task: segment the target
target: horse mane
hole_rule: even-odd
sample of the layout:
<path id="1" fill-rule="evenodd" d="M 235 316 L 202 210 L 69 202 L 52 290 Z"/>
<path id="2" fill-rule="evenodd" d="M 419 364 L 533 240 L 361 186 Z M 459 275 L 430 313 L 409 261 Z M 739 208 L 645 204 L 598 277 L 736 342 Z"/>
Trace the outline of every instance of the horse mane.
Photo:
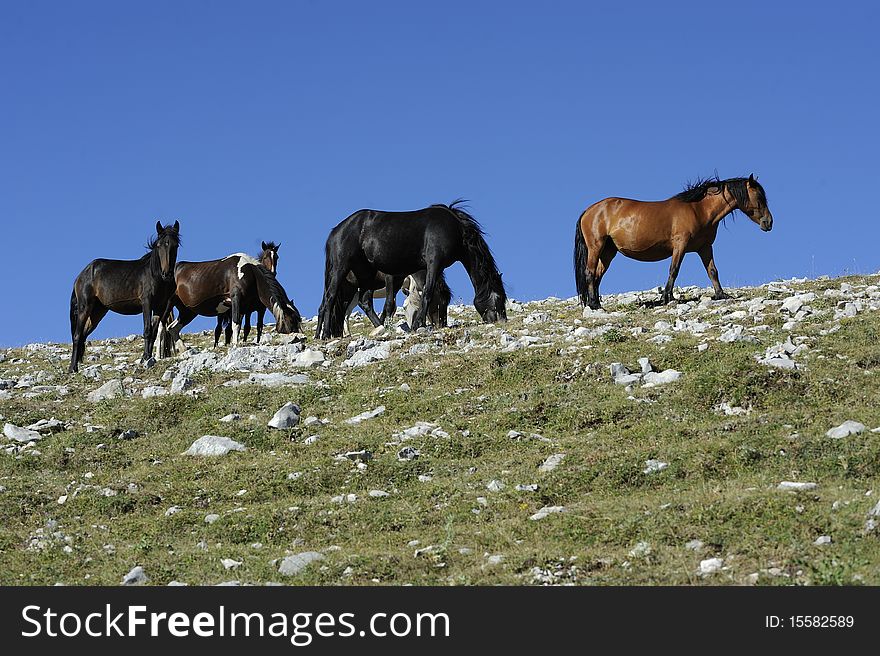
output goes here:
<path id="1" fill-rule="evenodd" d="M 710 188 L 715 187 L 726 188 L 734 198 L 738 209 L 748 204 L 748 178 L 740 177 L 721 180 L 717 175 L 707 178 L 698 178 L 693 182 L 688 182 L 683 190 L 671 198 L 690 203 L 699 202 L 705 198 Z M 760 183 L 753 181 L 759 197 L 765 206 L 767 205 L 766 193 Z"/>
<path id="2" fill-rule="evenodd" d="M 289 298 L 276 276 L 267 268 L 260 264 L 252 264 L 248 263 L 243 266 L 252 266 L 257 272 L 268 287 L 270 300 L 273 305 L 267 308 L 274 313 L 274 305 L 279 305 L 283 308 L 287 308 L 291 310 L 294 316 L 294 329 L 298 332 L 301 326 L 301 316 L 297 308 Z M 275 321 L 279 321 L 278 316 Z"/>
<path id="3" fill-rule="evenodd" d="M 464 247 L 470 256 L 471 262 L 479 280 L 475 281 L 476 293 L 476 298 L 486 301 L 493 292 L 500 296 L 503 303 L 507 300 L 505 288 L 495 260 L 485 239 L 485 234 L 479 222 L 464 209 L 466 199 L 457 199 L 449 204 L 435 204 L 430 207 L 444 209 L 450 212 L 458 221 L 461 227 Z"/>

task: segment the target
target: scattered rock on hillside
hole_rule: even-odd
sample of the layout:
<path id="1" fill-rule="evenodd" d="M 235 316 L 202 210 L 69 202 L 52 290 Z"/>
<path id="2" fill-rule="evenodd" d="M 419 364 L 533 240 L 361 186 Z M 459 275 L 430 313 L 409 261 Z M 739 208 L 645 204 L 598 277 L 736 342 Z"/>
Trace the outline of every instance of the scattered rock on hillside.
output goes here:
<path id="1" fill-rule="evenodd" d="M 826 436 L 830 438 L 837 439 L 843 438 L 852 435 L 859 434 L 865 430 L 865 425 L 853 420 L 847 420 L 840 425 L 831 429 L 826 432 Z"/>
<path id="2" fill-rule="evenodd" d="M 245 445 L 238 442 L 227 437 L 219 436 L 205 435 L 196 440 L 184 453 L 184 455 L 199 456 L 220 456 L 228 454 L 231 451 L 246 451 Z"/>
<path id="3" fill-rule="evenodd" d="M 38 431 L 20 427 L 10 423 L 5 423 L 3 431 L 4 435 L 9 439 L 24 444 L 31 442 L 42 440 L 42 436 Z"/>
<path id="4" fill-rule="evenodd" d="M 777 489 L 781 490 L 796 491 L 807 491 L 815 489 L 819 486 L 815 483 L 811 482 L 801 482 L 783 481 L 778 484 Z"/>
<path id="5" fill-rule="evenodd" d="M 311 551 L 306 551 L 283 558 L 280 562 L 278 572 L 285 576 L 294 576 L 300 573 L 314 562 L 324 560 L 325 556 L 319 552 Z"/>
<path id="6" fill-rule="evenodd" d="M 566 456 L 566 454 L 562 453 L 557 453 L 559 454 L 554 454 L 545 459 L 545 460 L 539 467 L 539 472 L 549 472 L 553 470 L 560 465 Z"/>
<path id="7" fill-rule="evenodd" d="M 117 379 L 112 379 L 87 395 L 88 402 L 99 402 L 103 400 L 118 398 L 124 395 L 125 391 L 122 382 Z"/>
<path id="8" fill-rule="evenodd" d="M 345 423 L 351 425 L 356 425 L 364 421 L 371 419 L 384 413 L 386 408 L 383 404 L 372 410 L 363 412 L 355 416 L 345 420 Z"/>
<path id="9" fill-rule="evenodd" d="M 148 579 L 142 566 L 134 566 L 124 577 L 121 583 L 123 585 L 134 585 L 144 583 L 148 581 Z"/>
<path id="10" fill-rule="evenodd" d="M 301 410 L 299 406 L 292 402 L 287 402 L 277 411 L 270 420 L 267 425 L 272 428 L 279 429 L 286 429 L 295 427 L 299 423 Z"/>

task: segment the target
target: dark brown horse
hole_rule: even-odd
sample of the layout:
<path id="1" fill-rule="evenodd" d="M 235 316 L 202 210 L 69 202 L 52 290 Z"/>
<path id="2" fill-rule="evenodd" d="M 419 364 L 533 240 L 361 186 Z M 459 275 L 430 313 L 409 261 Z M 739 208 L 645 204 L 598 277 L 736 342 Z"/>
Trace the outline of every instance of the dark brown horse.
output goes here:
<path id="1" fill-rule="evenodd" d="M 148 243 L 149 252 L 138 260 L 121 260 L 95 259 L 76 278 L 71 296 L 70 315 L 72 342 L 72 351 L 69 372 L 76 372 L 84 354 L 86 340 L 109 310 L 124 315 L 143 314 L 144 363 L 151 358 L 159 320 L 175 290 L 174 273 L 179 243 L 179 221 L 172 226 L 163 226 L 157 221 L 155 236 Z"/>
<path id="2" fill-rule="evenodd" d="M 251 312 L 257 312 L 257 334 L 256 341 L 259 345 L 264 325 L 264 319 L 267 307 L 258 301 L 258 307 L 248 308 L 241 308 L 244 316 L 244 325 L 242 339 L 246 342 L 251 329 Z M 255 259 L 263 266 L 277 276 L 278 252 L 280 245 L 271 242 L 262 242 L 260 255 Z M 217 316 L 217 325 L 214 332 L 214 347 L 218 347 L 220 334 L 225 330 L 225 345 L 229 345 L 232 339 L 233 332 L 232 328 L 231 313 L 226 313 Z"/>
<path id="3" fill-rule="evenodd" d="M 720 284 L 713 254 L 713 246 L 720 221 L 736 210 L 740 210 L 765 231 L 772 230 L 773 220 L 763 187 L 751 176 L 743 178 L 699 180 L 668 200 L 648 202 L 619 198 L 607 198 L 588 207 L 578 219 L 575 236 L 574 259 L 576 285 L 582 304 L 597 310 L 600 306 L 599 285 L 613 258 L 619 252 L 638 261 L 658 261 L 671 257 L 669 276 L 661 300 L 664 304 L 673 300 L 673 288 L 685 252 L 698 252 L 714 288 L 714 298 L 719 299 L 727 297 Z"/>
<path id="4" fill-rule="evenodd" d="M 302 318 L 273 273 L 249 256 L 239 253 L 222 259 L 202 262 L 179 262 L 175 269 L 176 289 L 164 318 L 169 335 L 168 345 L 175 347 L 180 340 L 180 331 L 197 316 L 216 316 L 229 312 L 233 328 L 233 345 L 238 346 L 243 312 L 248 308 L 255 308 L 259 302 L 271 311 L 276 320 L 276 331 L 280 333 L 299 332 Z M 170 314 L 172 305 L 178 312 L 177 319 L 171 320 Z"/>

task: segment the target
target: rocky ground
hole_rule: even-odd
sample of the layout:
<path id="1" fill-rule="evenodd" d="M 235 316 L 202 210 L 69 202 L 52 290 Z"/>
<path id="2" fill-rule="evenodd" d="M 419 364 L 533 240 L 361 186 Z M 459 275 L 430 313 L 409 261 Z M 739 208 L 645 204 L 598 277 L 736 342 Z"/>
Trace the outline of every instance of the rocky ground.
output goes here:
<path id="1" fill-rule="evenodd" d="M 450 329 L 412 334 L 392 329 L 372 337 L 364 320 L 353 321 L 354 337 L 326 342 L 268 333 L 263 345 L 214 350 L 208 333 L 188 336 L 188 352 L 145 369 L 139 365 L 139 336 L 91 342 L 80 374 L 67 376 L 68 344 L 34 344 L 0 353 L 0 584 L 255 584 L 282 583 L 345 584 L 880 584 L 880 275 L 837 279 L 791 280 L 732 290 L 733 299 L 713 302 L 707 289 L 683 288 L 672 306 L 656 307 L 657 290 L 604 297 L 605 311 L 583 311 L 574 299 L 511 303 L 507 325 L 482 325 L 470 306 L 452 306 Z"/>

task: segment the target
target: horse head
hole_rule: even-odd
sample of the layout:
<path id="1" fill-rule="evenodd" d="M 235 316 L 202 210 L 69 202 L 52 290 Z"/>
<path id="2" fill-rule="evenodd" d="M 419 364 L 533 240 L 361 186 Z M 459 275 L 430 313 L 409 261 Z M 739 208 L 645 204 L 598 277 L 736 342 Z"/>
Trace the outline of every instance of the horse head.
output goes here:
<path id="1" fill-rule="evenodd" d="M 156 226 L 157 236 L 150 242 L 149 247 L 158 257 L 160 270 L 162 278 L 166 281 L 173 280 L 177 257 L 178 249 L 180 244 L 179 221 L 175 221 L 173 225 L 162 226 L 161 222 L 157 221 Z"/>
<path id="2" fill-rule="evenodd" d="M 478 295 L 474 300 L 474 304 L 475 308 L 485 323 L 507 322 L 506 307 L 506 294 L 493 290 L 485 296 Z"/>
<path id="3" fill-rule="evenodd" d="M 773 224 L 773 218 L 768 206 L 765 192 L 752 173 L 746 183 L 746 190 L 747 192 L 745 202 L 737 202 L 737 208 L 745 214 L 764 231 L 771 231 Z"/>
<path id="4" fill-rule="evenodd" d="M 299 312 L 292 302 L 288 302 L 284 303 L 277 303 L 273 309 L 273 314 L 276 319 L 276 332 L 283 334 L 296 333 L 301 332 L 301 326 L 302 320 Z"/>
<path id="5" fill-rule="evenodd" d="M 281 243 L 276 245 L 274 242 L 268 242 L 263 241 L 261 244 L 262 250 L 260 254 L 259 261 L 263 266 L 270 270 L 273 274 L 277 274 L 278 253 Z"/>

